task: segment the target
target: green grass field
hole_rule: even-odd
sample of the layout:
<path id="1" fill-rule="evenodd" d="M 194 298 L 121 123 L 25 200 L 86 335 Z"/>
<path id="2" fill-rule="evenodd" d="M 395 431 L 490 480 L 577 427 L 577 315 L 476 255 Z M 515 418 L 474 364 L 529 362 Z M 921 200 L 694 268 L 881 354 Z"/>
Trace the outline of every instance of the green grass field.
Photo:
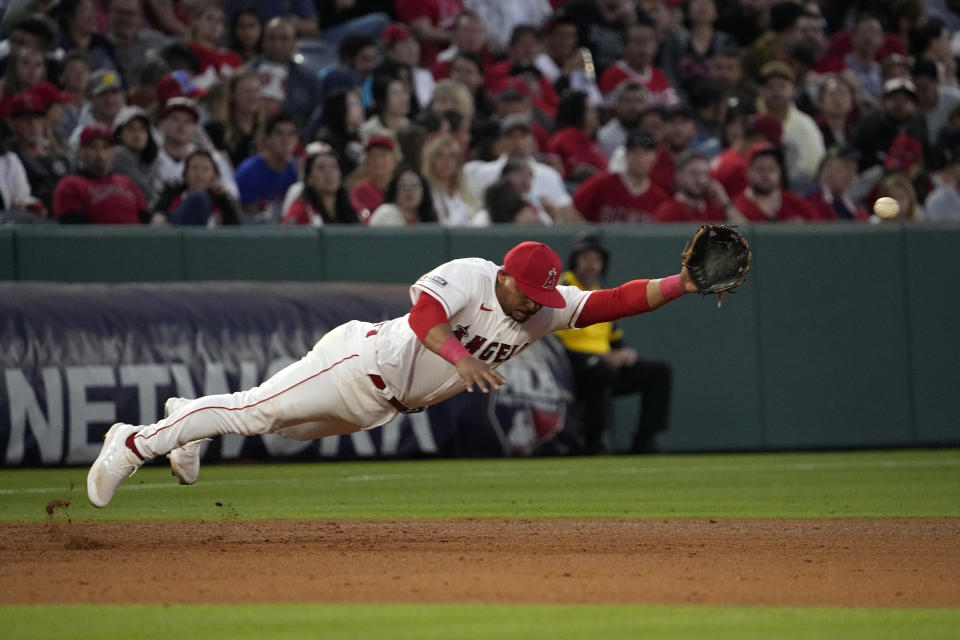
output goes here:
<path id="1" fill-rule="evenodd" d="M 205 467 L 196 487 L 179 487 L 162 465 L 143 468 L 123 485 L 107 510 L 92 509 L 84 493 L 85 469 L 0 470 L 0 522 L 177 520 L 429 518 L 491 517 L 660 518 L 960 518 L 960 450 L 931 451 L 674 456 L 460 461 L 421 461 Z M 463 638 L 787 638 L 960 638 L 960 609 L 741 608 L 666 606 L 290 605 L 206 606 L 0 606 L 0 635 L 5 638 L 189 637 L 194 638 Z M 71 506 L 48 517 L 45 507 L 50 500 L 70 500 Z"/>

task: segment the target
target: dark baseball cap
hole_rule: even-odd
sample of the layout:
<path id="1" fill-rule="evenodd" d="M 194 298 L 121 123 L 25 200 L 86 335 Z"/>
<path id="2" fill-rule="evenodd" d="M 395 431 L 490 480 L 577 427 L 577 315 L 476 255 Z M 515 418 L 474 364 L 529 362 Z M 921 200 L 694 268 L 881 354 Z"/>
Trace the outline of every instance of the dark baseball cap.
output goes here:
<path id="1" fill-rule="evenodd" d="M 558 255 L 549 246 L 537 242 L 527 241 L 519 244 L 509 251 L 504 258 L 504 270 L 511 275 L 521 291 L 538 304 L 553 308 L 563 308 L 567 305 L 564 297 L 556 288 L 562 269 L 562 263 Z"/>

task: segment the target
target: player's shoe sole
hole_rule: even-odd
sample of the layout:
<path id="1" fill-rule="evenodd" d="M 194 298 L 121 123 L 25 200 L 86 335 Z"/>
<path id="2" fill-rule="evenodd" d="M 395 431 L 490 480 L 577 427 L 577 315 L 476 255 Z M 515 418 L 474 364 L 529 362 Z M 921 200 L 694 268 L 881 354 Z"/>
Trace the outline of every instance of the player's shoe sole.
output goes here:
<path id="1" fill-rule="evenodd" d="M 137 432 L 137 428 L 131 425 L 116 422 L 105 435 L 105 441 L 100 453 L 88 472 L 87 483 L 88 498 L 95 507 L 102 508 L 107 506 L 121 483 L 144 463 L 126 444 L 127 437 Z"/>

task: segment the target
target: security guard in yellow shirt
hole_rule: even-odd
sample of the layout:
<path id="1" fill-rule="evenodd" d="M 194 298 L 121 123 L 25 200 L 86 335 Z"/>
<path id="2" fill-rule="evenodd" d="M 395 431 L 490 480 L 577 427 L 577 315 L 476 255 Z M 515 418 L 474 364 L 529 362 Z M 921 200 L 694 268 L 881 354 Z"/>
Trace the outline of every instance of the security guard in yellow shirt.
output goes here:
<path id="1" fill-rule="evenodd" d="M 605 453 L 604 436 L 610 426 L 612 414 L 611 397 L 638 392 L 643 394 L 642 407 L 631 451 L 635 453 L 656 452 L 655 434 L 668 426 L 672 377 L 671 366 L 665 362 L 640 359 L 635 350 L 622 344 L 622 331 L 609 321 L 580 329 L 568 329 L 556 332 L 566 349 L 571 362 L 577 390 L 577 407 L 584 439 L 584 454 Z M 598 290 L 609 261 L 609 253 L 598 233 L 591 230 L 578 237 L 571 251 L 567 271 L 561 277 L 560 283 L 586 290 Z"/>

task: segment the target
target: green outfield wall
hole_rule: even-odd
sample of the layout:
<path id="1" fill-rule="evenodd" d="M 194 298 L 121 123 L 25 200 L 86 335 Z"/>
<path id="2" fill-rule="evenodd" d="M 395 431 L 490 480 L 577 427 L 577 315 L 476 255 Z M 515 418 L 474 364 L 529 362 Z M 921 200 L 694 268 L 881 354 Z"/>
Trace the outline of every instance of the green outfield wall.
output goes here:
<path id="1" fill-rule="evenodd" d="M 662 311 L 622 321 L 627 341 L 645 356 L 666 359 L 674 365 L 675 383 L 672 428 L 660 441 L 668 451 L 960 445 L 960 424 L 955 409 L 960 392 L 960 267 L 954 252 L 960 245 L 960 226 L 850 225 L 794 225 L 745 228 L 755 254 L 748 282 L 718 309 L 713 298 L 685 297 Z M 0 229 L 0 279 L 27 281 L 108 282 L 162 282 L 211 280 L 409 282 L 435 265 L 455 257 L 478 256 L 497 261 L 519 240 L 547 241 L 564 259 L 576 235 L 587 227 L 452 229 L 429 226 L 397 229 L 343 228 L 312 229 L 251 227 L 231 230 L 43 226 Z M 679 255 L 695 227 L 687 225 L 607 226 L 603 230 L 613 257 L 606 280 L 612 285 L 637 277 L 669 275 L 678 271 Z M 617 439 L 626 442 L 639 404 L 635 398 L 617 400 Z"/>

